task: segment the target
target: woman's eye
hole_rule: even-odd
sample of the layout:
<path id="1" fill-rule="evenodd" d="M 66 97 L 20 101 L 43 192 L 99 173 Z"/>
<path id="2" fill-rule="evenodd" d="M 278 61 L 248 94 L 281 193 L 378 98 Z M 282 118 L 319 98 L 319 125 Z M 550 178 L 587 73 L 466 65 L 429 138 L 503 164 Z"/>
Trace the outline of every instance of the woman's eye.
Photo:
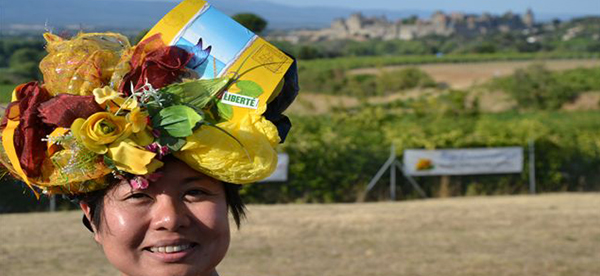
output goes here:
<path id="1" fill-rule="evenodd" d="M 145 194 L 141 193 L 133 193 L 129 195 L 124 199 L 129 200 L 140 200 L 149 198 L 149 196 Z"/>
<path id="2" fill-rule="evenodd" d="M 208 193 L 202 190 L 198 189 L 194 189 L 186 192 L 185 196 L 187 197 L 198 198 L 203 197 L 207 195 L 208 195 Z"/>

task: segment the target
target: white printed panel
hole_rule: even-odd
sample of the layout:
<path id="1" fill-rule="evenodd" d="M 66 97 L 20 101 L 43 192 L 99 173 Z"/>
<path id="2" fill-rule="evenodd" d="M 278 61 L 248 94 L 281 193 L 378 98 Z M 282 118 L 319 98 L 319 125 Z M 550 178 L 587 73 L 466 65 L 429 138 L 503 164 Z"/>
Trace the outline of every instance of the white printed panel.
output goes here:
<path id="1" fill-rule="evenodd" d="M 404 151 L 403 163 L 408 174 L 415 176 L 442 175 L 462 175 L 495 174 L 521 173 L 523 169 L 523 149 L 520 147 L 508 147 L 504 148 L 457 149 L 437 150 L 423 150 L 409 149 Z"/>
<path id="2" fill-rule="evenodd" d="M 285 153 L 279 153 L 278 156 L 278 162 L 277 167 L 274 173 L 269 177 L 259 182 L 286 182 L 288 179 L 289 156 L 289 155 Z"/>

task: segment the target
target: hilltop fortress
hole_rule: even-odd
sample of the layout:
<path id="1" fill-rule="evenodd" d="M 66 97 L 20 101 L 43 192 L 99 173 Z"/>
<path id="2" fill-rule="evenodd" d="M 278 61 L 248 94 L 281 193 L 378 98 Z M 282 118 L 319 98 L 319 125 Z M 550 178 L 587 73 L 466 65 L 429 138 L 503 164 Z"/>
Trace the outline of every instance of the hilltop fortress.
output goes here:
<path id="1" fill-rule="evenodd" d="M 449 36 L 454 34 L 465 35 L 473 35 L 484 34 L 496 31 L 504 32 L 532 28 L 534 24 L 534 13 L 529 9 L 524 16 L 508 12 L 500 16 L 494 16 L 487 13 L 480 15 L 474 15 L 459 13 L 446 14 L 440 11 L 436 12 L 428 19 L 419 19 L 415 17 L 396 21 L 390 21 L 385 16 L 379 17 L 366 17 L 359 13 L 353 14 L 348 18 L 335 19 L 329 28 L 317 30 L 301 30 L 293 31 L 285 35 L 278 35 L 273 38 L 295 43 L 305 41 L 343 40 L 351 40 L 362 41 L 371 39 L 392 40 L 410 40 L 429 35 Z"/>

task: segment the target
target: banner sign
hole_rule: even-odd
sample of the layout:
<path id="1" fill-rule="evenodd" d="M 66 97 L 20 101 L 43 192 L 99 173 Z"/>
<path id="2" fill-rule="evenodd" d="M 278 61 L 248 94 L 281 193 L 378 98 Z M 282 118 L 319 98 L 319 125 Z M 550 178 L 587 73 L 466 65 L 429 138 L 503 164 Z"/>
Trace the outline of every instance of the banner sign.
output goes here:
<path id="1" fill-rule="evenodd" d="M 288 179 L 289 156 L 287 153 L 279 153 L 278 156 L 278 162 L 277 167 L 274 173 L 269 177 L 259 182 L 286 182 Z"/>
<path id="2" fill-rule="evenodd" d="M 406 172 L 410 175 L 415 176 L 454 175 L 498 174 L 521 173 L 523 169 L 523 149 L 520 147 L 508 147 L 504 148 L 457 149 L 437 150 L 423 150 L 409 149 L 404 151 L 403 161 Z"/>

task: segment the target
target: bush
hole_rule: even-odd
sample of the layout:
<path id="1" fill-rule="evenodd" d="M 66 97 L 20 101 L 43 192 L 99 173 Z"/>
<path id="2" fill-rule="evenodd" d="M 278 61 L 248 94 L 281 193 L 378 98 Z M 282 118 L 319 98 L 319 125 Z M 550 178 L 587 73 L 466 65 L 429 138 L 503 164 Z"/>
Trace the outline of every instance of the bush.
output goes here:
<path id="1" fill-rule="evenodd" d="M 415 67 L 411 67 L 403 69 L 387 72 L 380 74 L 378 83 L 381 85 L 379 90 L 384 92 L 391 91 L 397 91 L 418 88 L 435 87 L 437 85 L 433 78 L 426 73 L 419 69 Z"/>
<path id="2" fill-rule="evenodd" d="M 334 94 L 361 97 L 386 94 L 390 92 L 394 92 L 416 88 L 436 87 L 437 84 L 428 74 L 417 68 L 411 67 L 403 69 L 391 71 L 381 71 L 378 75 L 368 74 L 348 74 L 346 70 L 340 69 L 328 69 L 310 72 L 304 71 L 304 74 L 300 74 L 300 79 L 303 84 L 303 90 L 327 94 Z"/>
<path id="3" fill-rule="evenodd" d="M 558 112 L 541 113 L 459 114 L 441 116 L 433 114 L 418 116 L 406 114 L 398 117 L 383 107 L 371 106 L 363 109 L 323 116 L 292 117 L 294 127 L 282 149 L 290 155 L 289 183 L 268 183 L 244 186 L 244 193 L 251 202 L 348 202 L 357 200 L 364 191 L 367 184 L 389 155 L 389 145 L 394 142 L 399 160 L 405 148 L 424 148 L 428 149 L 518 146 L 526 148 L 530 140 L 534 140 L 536 147 L 536 177 L 539 192 L 576 191 L 600 191 L 600 174 L 597 169 L 600 164 L 600 122 L 600 114 L 593 112 L 562 113 Z M 524 166 L 523 174 L 505 175 L 452 177 L 455 185 L 459 188 L 458 194 L 465 195 L 515 194 L 528 192 L 528 166 Z M 439 188 L 439 177 L 419 177 L 418 181 L 429 196 L 435 196 Z M 402 199 L 419 197 L 399 173 L 398 178 Z M 375 191 L 366 198 L 373 200 L 383 195 L 378 193 L 387 189 L 388 179 L 384 177 L 378 185 L 381 191 Z M 460 92 L 456 92 L 451 97 L 459 97 Z"/>
<path id="4" fill-rule="evenodd" d="M 514 74 L 510 76 L 496 79 L 492 82 L 491 87 L 505 91 L 515 99 L 520 108 L 528 110 L 534 110 L 538 109 L 549 110 L 555 110 L 559 108 L 564 104 L 573 100 L 582 92 L 600 89 L 600 68 L 582 68 L 564 71 L 565 72 L 552 72 L 545 68 L 543 64 L 535 64 L 526 68 L 516 70 Z"/>

